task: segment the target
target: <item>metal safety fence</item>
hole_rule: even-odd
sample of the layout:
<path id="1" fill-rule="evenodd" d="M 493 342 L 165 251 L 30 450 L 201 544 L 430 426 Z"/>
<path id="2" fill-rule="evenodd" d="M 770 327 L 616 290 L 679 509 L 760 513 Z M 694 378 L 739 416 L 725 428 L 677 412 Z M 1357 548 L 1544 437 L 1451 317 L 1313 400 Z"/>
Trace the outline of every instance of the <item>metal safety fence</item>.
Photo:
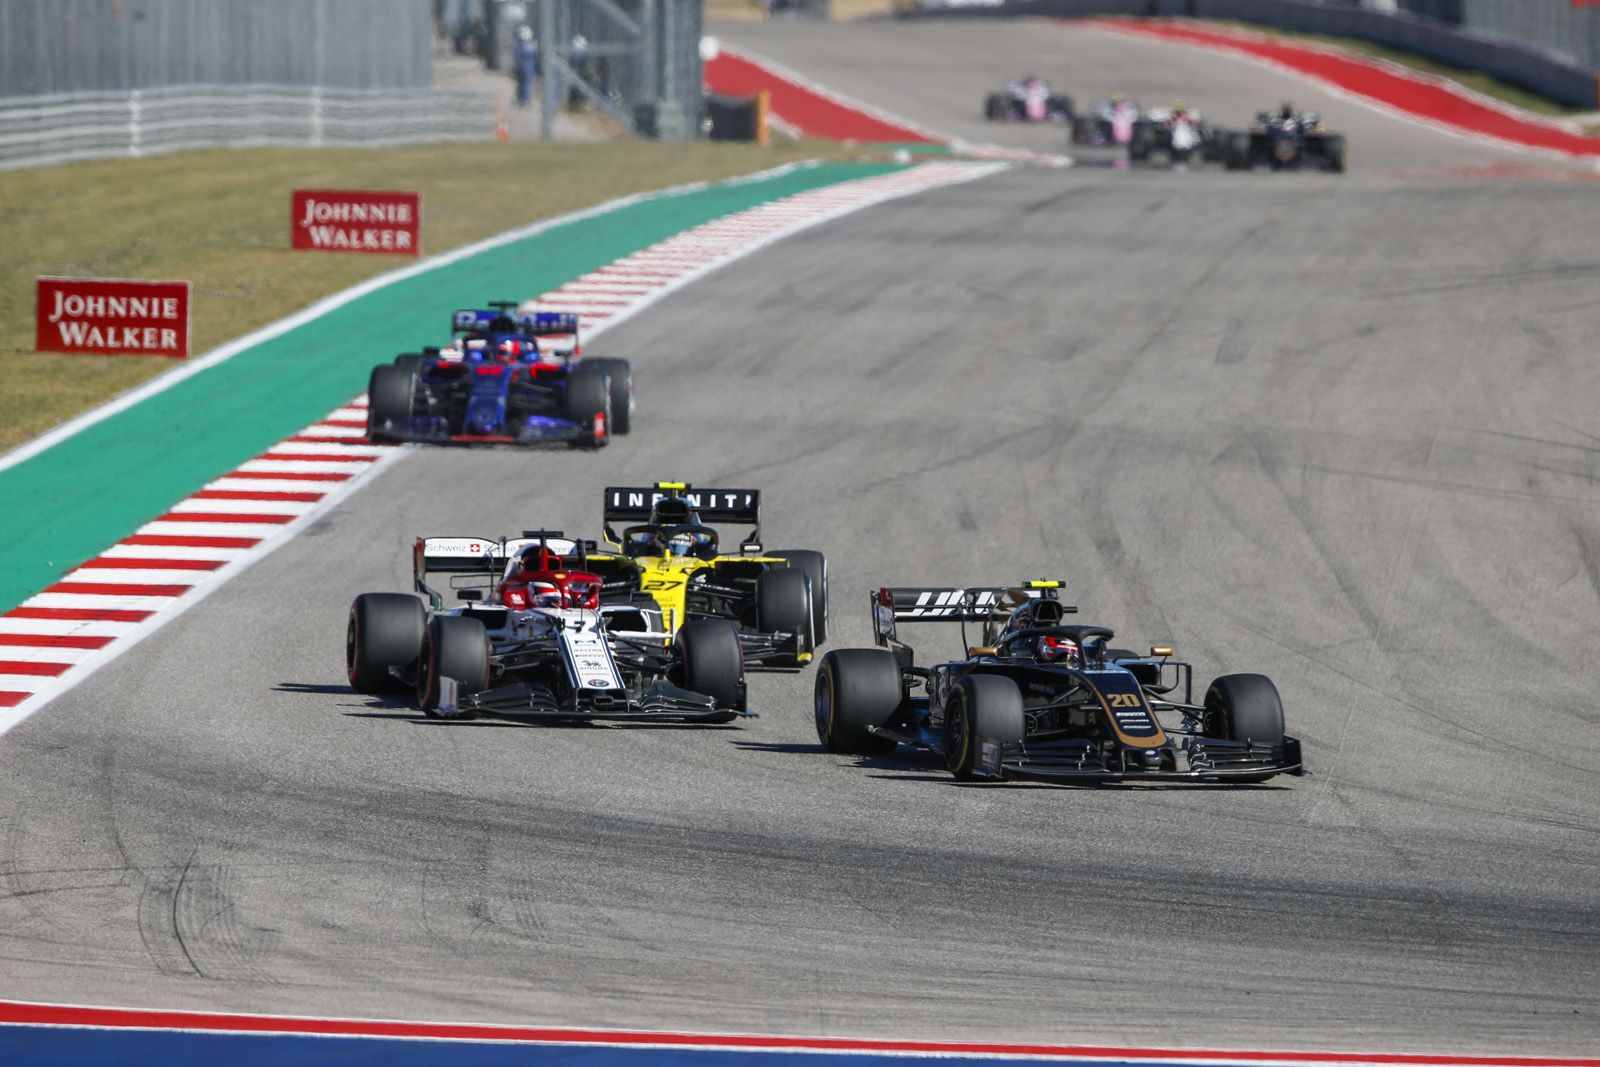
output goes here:
<path id="1" fill-rule="evenodd" d="M 455 140 L 486 140 L 494 136 L 494 104 L 488 94 L 459 90 L 386 90 L 380 92 L 270 86 L 189 86 L 165 89 L 56 94 L 0 100 L 0 170 L 86 159 L 151 155 L 184 149 L 223 145 L 376 145 Z"/>
<path id="2" fill-rule="evenodd" d="M 148 89 L 179 85 L 273 84 L 352 89 L 428 88 L 432 83 L 431 60 L 433 9 L 430 0 L 5 0 L 0 3 L 0 97 L 91 91 Z"/>

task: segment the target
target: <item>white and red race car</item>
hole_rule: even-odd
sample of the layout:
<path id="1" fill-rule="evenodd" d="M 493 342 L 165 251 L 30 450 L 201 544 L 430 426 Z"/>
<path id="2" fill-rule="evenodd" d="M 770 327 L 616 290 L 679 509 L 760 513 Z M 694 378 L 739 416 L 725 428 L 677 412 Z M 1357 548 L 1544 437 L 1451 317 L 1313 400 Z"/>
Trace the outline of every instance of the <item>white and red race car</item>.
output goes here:
<path id="1" fill-rule="evenodd" d="M 418 707 L 432 718 L 469 718 L 481 713 L 528 719 L 580 719 L 726 722 L 749 714 L 742 653 L 733 622 L 697 618 L 673 633 L 665 630 L 659 609 L 634 600 L 602 604 L 602 578 L 584 569 L 584 558 L 593 545 L 550 531 L 528 531 L 520 538 L 418 537 L 414 554 L 414 594 L 364 592 L 351 604 L 346 641 L 347 674 L 354 690 L 367 693 L 412 689 Z M 444 593 L 428 584 L 436 574 L 449 574 L 449 588 L 462 604 L 446 608 Z"/>

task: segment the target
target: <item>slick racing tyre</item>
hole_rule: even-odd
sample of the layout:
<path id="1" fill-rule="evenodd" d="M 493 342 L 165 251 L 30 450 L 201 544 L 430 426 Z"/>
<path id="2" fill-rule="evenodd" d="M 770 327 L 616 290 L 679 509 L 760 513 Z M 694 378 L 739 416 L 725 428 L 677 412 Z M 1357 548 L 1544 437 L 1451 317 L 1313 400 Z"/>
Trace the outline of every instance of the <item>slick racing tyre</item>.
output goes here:
<path id="1" fill-rule="evenodd" d="M 1004 746 L 1019 746 L 1023 740 L 1025 724 L 1021 693 L 1011 679 L 995 675 L 974 674 L 962 678 L 953 688 L 946 706 L 944 746 L 947 768 L 960 780 L 974 780 L 980 760 L 980 745 L 983 740 L 995 741 Z"/>
<path id="2" fill-rule="evenodd" d="M 1322 169 L 1332 173 L 1344 173 L 1346 169 L 1347 155 L 1347 148 L 1345 138 L 1341 135 L 1329 134 L 1323 140 L 1325 156 Z"/>
<path id="3" fill-rule="evenodd" d="M 393 362 L 395 365 L 406 369 L 415 372 L 420 370 L 420 365 L 423 358 L 422 354 L 418 353 L 409 353 L 396 356 Z"/>
<path id="4" fill-rule="evenodd" d="M 456 681 L 458 697 L 483 691 L 488 685 L 490 647 L 486 631 L 481 621 L 463 616 L 435 615 L 428 624 L 418 671 L 417 699 L 419 707 L 430 717 L 438 718 L 442 695 L 441 680 L 448 678 Z"/>
<path id="5" fill-rule="evenodd" d="M 1224 151 L 1224 165 L 1227 170 L 1248 170 L 1253 165 L 1251 135 L 1247 132 L 1235 131 L 1228 135 Z"/>
<path id="6" fill-rule="evenodd" d="M 398 443 L 402 438 L 383 432 L 386 425 L 407 426 L 413 413 L 413 402 L 417 377 L 416 368 L 396 364 L 375 366 L 369 379 L 368 394 L 368 438 L 375 443 Z"/>
<path id="7" fill-rule="evenodd" d="M 825 750 L 842 755 L 870 756 L 887 754 L 896 748 L 896 741 L 870 733 L 870 728 L 886 726 L 903 700 L 901 673 L 893 653 L 885 649 L 837 649 L 824 656 L 818 668 L 814 691 L 815 722 L 818 738 Z"/>
<path id="8" fill-rule="evenodd" d="M 1002 120 L 1009 118 L 1013 109 L 1013 105 L 1009 97 L 1003 94 L 991 93 L 985 99 L 985 118 L 991 121 Z"/>
<path id="9" fill-rule="evenodd" d="M 783 550 L 770 553 L 773 557 L 788 560 L 791 567 L 804 571 L 809 576 L 812 611 L 812 636 L 815 647 L 819 647 L 827 640 L 828 606 L 828 588 L 826 559 L 822 552 L 810 550 Z"/>
<path id="10" fill-rule="evenodd" d="M 425 624 L 424 608 L 417 597 L 408 594 L 369 593 L 358 596 L 352 604 L 347 625 L 346 650 L 347 675 L 352 688 L 359 693 L 374 694 L 400 690 L 405 688 L 390 668 L 407 668 L 416 663 L 423 643 Z"/>
<path id="11" fill-rule="evenodd" d="M 1135 124 L 1128 147 L 1129 158 L 1130 162 L 1143 162 L 1147 161 L 1156 143 L 1156 131 L 1150 122 L 1142 121 Z"/>
<path id="12" fill-rule="evenodd" d="M 807 662 L 816 645 L 813 630 L 813 596 L 809 577 L 802 568 L 786 567 L 764 570 L 757 576 L 756 593 L 757 628 L 765 633 L 783 632 L 799 634 L 797 653 L 792 665 L 800 666 Z"/>
<path id="13" fill-rule="evenodd" d="M 588 429 L 574 444 L 578 447 L 601 448 L 608 444 L 612 428 L 611 379 L 604 367 L 588 363 L 579 363 L 567 377 L 564 401 L 564 418 Z"/>
<path id="14" fill-rule="evenodd" d="M 610 376 L 610 432 L 617 435 L 628 435 L 631 430 L 631 422 L 635 409 L 633 379 L 629 360 L 614 358 L 594 358 L 584 360 L 583 365 L 601 367 Z"/>
<path id="15" fill-rule="evenodd" d="M 1284 717 L 1280 694 L 1269 678 L 1258 674 L 1236 674 L 1217 677 L 1208 689 L 1205 698 L 1205 733 L 1231 741 L 1281 747 L 1284 743 Z M 1256 776 L 1230 779 L 1243 782 L 1260 782 L 1272 777 L 1272 772 Z"/>
<path id="16" fill-rule="evenodd" d="M 736 629 L 732 623 L 716 619 L 698 619 L 686 623 L 677 634 L 677 657 L 680 664 L 683 688 L 712 697 L 717 708 L 728 711 L 716 721 L 730 721 L 747 708 L 742 655 Z"/>

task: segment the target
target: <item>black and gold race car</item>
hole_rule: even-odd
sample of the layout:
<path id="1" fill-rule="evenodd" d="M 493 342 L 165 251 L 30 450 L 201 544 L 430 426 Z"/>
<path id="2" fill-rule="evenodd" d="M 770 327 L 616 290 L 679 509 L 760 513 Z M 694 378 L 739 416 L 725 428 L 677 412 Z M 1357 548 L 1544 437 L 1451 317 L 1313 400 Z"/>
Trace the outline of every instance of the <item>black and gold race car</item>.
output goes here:
<path id="1" fill-rule="evenodd" d="M 736 624 L 747 668 L 798 668 L 808 663 L 827 635 L 827 566 L 823 553 L 811 550 L 765 551 L 759 539 L 760 491 L 748 489 L 695 488 L 685 482 L 659 482 L 650 488 L 606 487 L 603 517 L 606 550 L 587 555 L 585 566 L 603 578 L 602 599 L 607 602 L 634 601 L 660 611 L 667 635 L 696 619 L 727 619 Z M 753 527 L 733 554 L 722 553 L 718 531 L 709 524 L 719 522 Z M 619 534 L 613 523 L 630 523 Z"/>
<path id="2" fill-rule="evenodd" d="M 1149 656 L 1109 647 L 1113 630 L 1066 621 L 1077 608 L 1060 602 L 1058 581 L 1033 581 L 1014 588 L 882 588 L 872 598 L 873 622 L 878 648 L 836 649 L 822 658 L 815 685 L 816 730 L 827 751 L 858 755 L 886 755 L 902 743 L 940 755 L 959 779 L 1033 778 L 1072 781 L 1203 780 L 1259 783 L 1278 774 L 1304 774 L 1299 741 L 1285 734 L 1282 704 L 1273 682 L 1259 674 L 1224 675 L 1212 681 L 1201 704 L 1193 702 L 1191 665 L 1174 659 L 1171 647 L 1152 647 Z M 917 665 L 911 648 L 898 639 L 897 624 L 906 621 L 960 622 L 967 658 L 926 667 Z M 968 625 L 976 625 L 978 641 L 968 645 Z"/>

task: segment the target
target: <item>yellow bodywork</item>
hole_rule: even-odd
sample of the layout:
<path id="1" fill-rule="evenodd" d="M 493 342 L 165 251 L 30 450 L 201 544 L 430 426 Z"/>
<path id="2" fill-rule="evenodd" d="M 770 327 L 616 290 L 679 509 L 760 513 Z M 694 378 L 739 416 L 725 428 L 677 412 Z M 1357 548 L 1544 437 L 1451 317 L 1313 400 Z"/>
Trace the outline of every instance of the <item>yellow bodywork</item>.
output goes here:
<path id="1" fill-rule="evenodd" d="M 650 596 L 662 612 L 664 629 L 673 635 L 686 622 L 688 589 L 694 576 L 705 571 L 714 571 L 723 563 L 763 563 L 775 566 L 788 567 L 788 561 L 780 558 L 755 555 L 721 556 L 708 560 L 696 557 L 676 557 L 664 555 L 645 555 L 630 557 L 619 554 L 589 556 L 591 560 L 624 562 L 632 564 L 638 574 L 640 591 Z M 812 653 L 806 652 L 795 657 L 802 663 L 811 661 Z"/>

